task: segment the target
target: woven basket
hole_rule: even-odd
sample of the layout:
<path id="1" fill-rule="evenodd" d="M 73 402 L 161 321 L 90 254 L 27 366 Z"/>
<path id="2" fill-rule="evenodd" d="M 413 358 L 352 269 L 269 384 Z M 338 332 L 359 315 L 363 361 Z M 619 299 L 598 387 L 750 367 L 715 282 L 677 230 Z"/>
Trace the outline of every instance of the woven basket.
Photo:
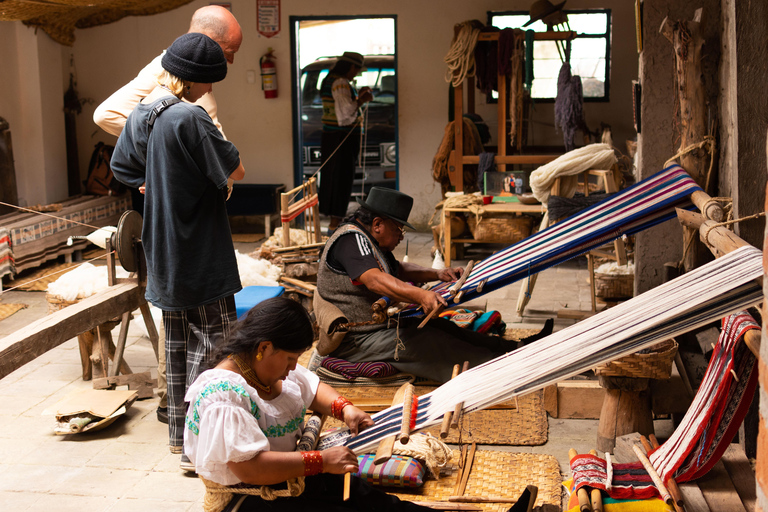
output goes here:
<path id="1" fill-rule="evenodd" d="M 634 274 L 608 274 L 595 272 L 595 296 L 605 299 L 623 299 L 632 298 L 634 294 Z"/>
<path id="2" fill-rule="evenodd" d="M 502 243 L 513 244 L 529 236 L 531 232 L 533 221 L 532 217 L 522 216 L 515 216 L 503 213 L 499 214 L 492 214 L 486 213 L 481 216 L 479 223 L 476 216 L 472 214 L 468 214 L 468 221 L 469 227 L 474 239 L 479 242 L 494 243 Z"/>
<path id="3" fill-rule="evenodd" d="M 595 374 L 606 376 L 662 379 L 670 379 L 672 364 L 678 349 L 678 344 L 674 339 L 670 339 L 651 347 L 651 352 L 642 354 L 636 353 L 598 367 L 594 369 Z"/>

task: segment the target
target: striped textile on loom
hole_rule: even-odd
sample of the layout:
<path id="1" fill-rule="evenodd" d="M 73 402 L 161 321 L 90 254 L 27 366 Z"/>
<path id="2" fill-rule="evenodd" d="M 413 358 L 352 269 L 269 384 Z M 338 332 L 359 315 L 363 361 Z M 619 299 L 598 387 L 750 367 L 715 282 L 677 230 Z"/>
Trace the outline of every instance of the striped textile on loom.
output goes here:
<path id="1" fill-rule="evenodd" d="M 10 237 L 7 228 L 3 227 L 0 227 L 0 278 L 7 274 L 13 273 L 13 257 L 10 245 Z"/>
<path id="2" fill-rule="evenodd" d="M 671 165 L 660 172 L 602 201 L 483 260 L 475 265 L 461 289 L 464 293 L 460 302 L 469 301 L 479 296 L 517 281 L 601 246 L 626 234 L 631 235 L 674 217 L 676 207 L 691 209 L 690 194 L 701 189 L 689 175 L 679 165 Z M 440 283 L 431 288 L 448 300 L 451 283 Z M 401 317 L 418 316 L 417 304 L 407 308 L 400 313 Z M 482 292 L 478 293 L 477 288 L 483 282 Z"/>
<path id="3" fill-rule="evenodd" d="M 454 409 L 457 403 L 464 402 L 464 410 L 470 413 L 533 391 L 655 344 L 661 341 L 724 317 L 731 313 L 759 303 L 762 299 L 762 286 L 755 281 L 762 276 L 762 252 L 753 247 L 743 247 L 735 251 L 616 306 L 524 347 L 464 372 L 430 393 L 420 396 L 416 420 L 416 430 L 441 422 L 444 412 Z M 402 406 L 394 406 L 373 416 L 375 425 L 351 439 L 346 431 L 337 431 L 321 439 L 320 450 L 343 443 L 359 454 L 375 447 L 382 438 L 399 431 L 402 415 Z"/>
<path id="4" fill-rule="evenodd" d="M 703 380 L 685 416 L 670 438 L 650 455 L 651 462 L 665 481 L 671 475 L 680 483 L 702 477 L 718 461 L 734 436 L 744 418 L 751 403 L 757 383 L 756 359 L 745 343 L 739 341 L 748 330 L 761 328 L 745 310 L 723 318 L 721 332 Z M 645 499 L 659 496 L 658 491 L 640 462 L 625 464 L 613 464 L 611 486 L 607 488 L 606 460 L 592 455 L 584 454 L 575 457 L 570 461 L 574 490 L 584 487 L 597 488 L 618 499 Z"/>
<path id="5" fill-rule="evenodd" d="M 321 363 L 323 367 L 346 378 L 351 380 L 359 377 L 376 378 L 387 377 L 398 373 L 398 370 L 390 364 L 385 362 L 362 362 L 356 363 L 332 357 L 325 357 Z"/>

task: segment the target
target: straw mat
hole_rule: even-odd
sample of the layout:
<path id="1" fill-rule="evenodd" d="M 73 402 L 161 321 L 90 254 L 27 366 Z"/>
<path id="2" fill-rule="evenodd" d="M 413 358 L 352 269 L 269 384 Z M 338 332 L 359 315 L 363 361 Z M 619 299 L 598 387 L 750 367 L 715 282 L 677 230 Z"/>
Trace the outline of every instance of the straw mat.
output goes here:
<path id="1" fill-rule="evenodd" d="M 542 329 L 533 329 L 511 328 L 507 328 L 504 333 L 503 337 L 508 340 L 520 341 L 522 339 L 539 333 Z"/>
<path id="2" fill-rule="evenodd" d="M 28 307 L 28 305 L 19 303 L 7 303 L 9 304 L 0 303 L 0 321 L 4 320 L 4 319 L 9 317 L 19 310 L 24 309 Z"/>
<path id="3" fill-rule="evenodd" d="M 559 508 L 561 504 L 561 478 L 558 460 L 550 455 L 482 450 L 476 450 L 464 496 L 473 497 L 502 497 L 515 499 L 520 496 L 526 486 L 532 484 L 538 486 L 538 495 L 534 506 L 553 505 Z M 442 469 L 440 480 L 429 479 L 415 492 L 395 492 L 391 493 L 403 499 L 416 502 L 421 501 L 447 501 L 454 493 L 458 472 L 459 450 L 453 450 L 453 459 Z M 486 511 L 507 511 L 511 505 L 507 503 L 472 503 Z"/>
<path id="4" fill-rule="evenodd" d="M 518 398 L 519 410 L 515 409 L 515 401 L 507 403 L 508 409 L 493 409 L 476 411 L 463 416 L 459 430 L 451 429 L 448 437 L 443 441 L 453 444 L 461 442 L 494 445 L 534 446 L 545 444 L 548 438 L 548 423 L 543 404 L 543 391 L 538 391 Z M 391 402 L 398 387 L 359 387 L 335 388 L 341 394 L 353 402 L 362 398 L 369 400 L 378 399 L 387 404 Z M 413 392 L 418 396 L 434 390 L 434 386 L 420 386 L 416 385 Z M 335 428 L 344 427 L 343 423 L 333 418 L 327 418 L 325 428 Z M 440 424 L 424 430 L 439 438 Z"/>
<path id="5" fill-rule="evenodd" d="M 494 445 L 534 446 L 546 444 L 548 437 L 548 425 L 546 413 L 543 407 L 543 391 L 537 391 L 518 398 L 519 410 L 514 408 L 514 401 L 511 408 L 505 409 L 492 409 L 476 411 L 462 416 L 458 430 L 454 429 L 449 430 L 449 435 L 443 441 L 452 445 L 461 442 Z M 438 425 L 424 430 L 439 438 L 440 426 Z"/>

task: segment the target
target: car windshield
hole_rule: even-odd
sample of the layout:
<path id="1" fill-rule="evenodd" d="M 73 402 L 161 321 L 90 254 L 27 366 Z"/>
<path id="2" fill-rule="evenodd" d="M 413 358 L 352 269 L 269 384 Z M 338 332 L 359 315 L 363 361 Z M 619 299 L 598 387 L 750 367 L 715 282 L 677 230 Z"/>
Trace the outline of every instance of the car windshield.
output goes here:
<path id="1" fill-rule="evenodd" d="M 373 103 L 393 103 L 395 99 L 395 70 L 391 68 L 370 67 L 355 77 L 353 82 L 356 88 L 370 87 L 374 96 Z M 322 82 L 328 73 L 328 69 L 312 69 L 303 71 L 301 79 L 302 101 L 302 106 L 321 105 L 322 101 L 320 93 Z"/>

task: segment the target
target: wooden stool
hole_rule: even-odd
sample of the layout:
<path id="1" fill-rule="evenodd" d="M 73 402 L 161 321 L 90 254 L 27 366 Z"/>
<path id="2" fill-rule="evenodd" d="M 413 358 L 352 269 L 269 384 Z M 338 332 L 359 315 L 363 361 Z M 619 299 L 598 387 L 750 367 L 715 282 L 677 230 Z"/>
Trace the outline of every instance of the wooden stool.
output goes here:
<path id="1" fill-rule="evenodd" d="M 649 378 L 619 377 L 610 377 L 600 375 L 599 382 L 605 391 L 600 417 L 597 438 L 597 449 L 603 452 L 613 452 L 616 437 L 636 432 L 647 436 L 654 433 L 651 406 L 651 399 L 649 387 Z"/>

